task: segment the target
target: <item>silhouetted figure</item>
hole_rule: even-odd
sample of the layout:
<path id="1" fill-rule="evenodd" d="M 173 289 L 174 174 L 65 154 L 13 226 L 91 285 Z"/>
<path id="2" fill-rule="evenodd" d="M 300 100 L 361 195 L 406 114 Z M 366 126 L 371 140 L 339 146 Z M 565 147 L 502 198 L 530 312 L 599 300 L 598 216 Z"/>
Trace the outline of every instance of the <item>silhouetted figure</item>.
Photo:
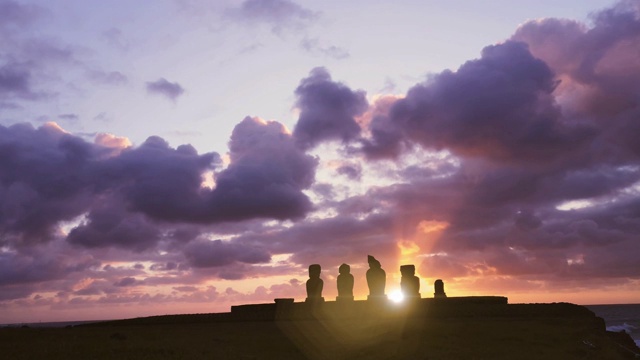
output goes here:
<path id="1" fill-rule="evenodd" d="M 338 297 L 335 299 L 338 301 L 353 301 L 354 297 L 353 294 L 354 278 L 350 271 L 350 266 L 343 263 L 339 268 L 339 274 L 337 278 Z"/>
<path id="2" fill-rule="evenodd" d="M 370 293 L 367 299 L 386 298 L 385 292 L 386 280 L 386 273 L 381 267 L 380 262 L 370 255 L 368 255 L 369 270 L 366 272 L 367 283 Z"/>
<path id="3" fill-rule="evenodd" d="M 420 283 L 419 279 L 415 274 L 415 265 L 401 265 L 400 270 L 402 275 L 401 280 L 401 291 L 405 297 L 414 298 L 420 298 L 420 292 L 419 294 L 420 287 Z"/>
<path id="4" fill-rule="evenodd" d="M 445 298 L 447 297 L 445 292 L 444 289 L 444 283 L 441 279 L 437 279 L 434 283 L 434 291 L 435 289 L 434 297 L 437 298 Z"/>
<path id="5" fill-rule="evenodd" d="M 317 302 L 324 301 L 324 298 L 322 296 L 323 285 L 323 281 L 320 277 L 321 271 L 321 266 L 318 264 L 313 264 L 309 266 L 309 280 L 307 280 L 306 285 L 307 295 L 306 302 Z"/>

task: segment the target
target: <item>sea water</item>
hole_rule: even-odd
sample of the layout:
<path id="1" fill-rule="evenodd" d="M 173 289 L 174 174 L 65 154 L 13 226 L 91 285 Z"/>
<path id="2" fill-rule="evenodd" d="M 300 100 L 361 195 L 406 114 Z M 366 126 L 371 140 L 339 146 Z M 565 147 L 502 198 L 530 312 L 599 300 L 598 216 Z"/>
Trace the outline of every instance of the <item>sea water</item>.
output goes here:
<path id="1" fill-rule="evenodd" d="M 621 304 L 617 305 L 591 305 L 585 306 L 599 317 L 604 318 L 607 330 L 618 332 L 624 330 L 632 337 L 636 344 L 640 347 L 640 304 Z"/>

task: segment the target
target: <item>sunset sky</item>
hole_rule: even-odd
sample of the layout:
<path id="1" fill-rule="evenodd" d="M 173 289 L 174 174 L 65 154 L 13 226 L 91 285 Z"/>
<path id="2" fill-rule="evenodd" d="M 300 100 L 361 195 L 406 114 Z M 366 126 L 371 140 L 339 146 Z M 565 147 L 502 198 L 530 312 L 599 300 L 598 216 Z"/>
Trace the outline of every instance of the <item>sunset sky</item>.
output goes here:
<path id="1" fill-rule="evenodd" d="M 443 279 L 448 296 L 506 295 L 510 302 L 640 303 L 640 1 L 571 0 L 401 1 L 396 2 L 283 0 L 111 0 L 0 0 L 0 323 L 105 319 L 180 313 L 227 312 L 235 304 L 272 302 L 274 298 L 304 299 L 308 264 L 321 264 L 325 299 L 334 300 L 339 264 L 351 264 L 357 300 L 366 298 L 367 254 L 377 257 L 387 273 L 387 294 L 398 290 L 401 264 L 416 264 L 423 297 L 433 297 L 433 281 Z"/>

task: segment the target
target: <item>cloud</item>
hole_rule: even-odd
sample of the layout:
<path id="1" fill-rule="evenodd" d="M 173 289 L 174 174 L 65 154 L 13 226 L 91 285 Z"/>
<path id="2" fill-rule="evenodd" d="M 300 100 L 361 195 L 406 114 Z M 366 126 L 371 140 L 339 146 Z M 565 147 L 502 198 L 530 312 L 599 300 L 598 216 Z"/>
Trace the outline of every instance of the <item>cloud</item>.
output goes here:
<path id="1" fill-rule="evenodd" d="M 346 164 L 341 166 L 336 170 L 338 174 L 340 174 L 345 176 L 352 180 L 360 180 L 361 176 L 362 169 L 359 164 L 355 164 L 351 165 L 350 164 Z"/>
<path id="2" fill-rule="evenodd" d="M 137 251 L 141 251 L 149 248 L 156 244 L 160 239 L 160 231 L 158 227 L 141 214 L 129 213 L 124 209 L 116 205 L 103 203 L 98 205 L 91 210 L 87 217 L 86 221 L 72 229 L 67 236 L 67 241 L 72 244 L 79 245 L 87 248 L 106 247 L 118 247 Z"/>
<path id="3" fill-rule="evenodd" d="M 114 283 L 113 285 L 117 287 L 126 287 L 135 285 L 137 282 L 137 280 L 135 278 L 131 277 L 126 277 L 124 278 L 123 278 Z"/>
<path id="4" fill-rule="evenodd" d="M 240 21 L 251 23 L 262 22 L 269 25 L 274 33 L 280 33 L 286 29 L 300 30 L 316 19 L 319 15 L 318 13 L 305 8 L 292 1 L 286 0 L 245 0 L 236 8 L 231 8 L 227 10 L 227 15 L 231 18 Z"/>
<path id="5" fill-rule="evenodd" d="M 60 119 L 72 122 L 79 120 L 79 116 L 77 114 L 69 113 L 67 114 L 59 114 L 58 117 Z"/>
<path id="6" fill-rule="evenodd" d="M 631 120 L 637 116 L 637 91 L 640 78 L 640 66 L 635 59 L 639 56 L 640 34 L 640 25 L 637 5 L 630 1 L 623 1 L 613 7 L 593 15 L 594 27 L 587 27 L 575 21 L 551 19 L 525 23 L 513 34 L 513 39 L 526 42 L 534 55 L 548 63 L 563 81 L 558 90 L 558 96 L 562 101 L 566 112 L 573 117 L 591 121 L 603 135 L 597 145 L 610 148 L 606 151 L 624 151 L 614 155 L 619 158 L 630 156 L 636 157 L 640 152 L 640 147 L 631 134 L 639 129 L 636 121 Z"/>
<path id="7" fill-rule="evenodd" d="M 303 49 L 311 53 L 317 53 L 339 60 L 348 58 L 350 55 L 348 51 L 342 48 L 338 47 L 334 45 L 325 46 L 321 45 L 320 40 L 316 38 L 310 38 L 306 37 L 301 40 L 300 45 Z"/>
<path id="8" fill-rule="evenodd" d="M 220 240 L 198 240 L 190 243 L 185 249 L 185 254 L 191 265 L 198 268 L 219 267 L 229 265 L 235 262 L 253 264 L 269 262 L 271 257 L 267 252 L 262 249 L 255 247 L 250 247 L 235 243 L 224 242 Z"/>
<path id="9" fill-rule="evenodd" d="M 160 137 L 150 137 L 138 147 L 132 147 L 127 139 L 100 133 L 93 144 L 67 133 L 53 122 L 36 129 L 26 123 L 0 128 L 0 189 L 0 229 L 3 233 L 2 245 L 19 246 L 47 242 L 59 237 L 64 222 L 76 222 L 66 237 L 69 242 L 86 248 L 117 247 L 139 252 L 151 248 L 163 239 L 164 222 L 177 222 L 209 224 L 258 218 L 292 219 L 304 217 L 312 208 L 310 200 L 302 191 L 313 184 L 317 160 L 298 149 L 284 127 L 279 123 L 247 118 L 236 127 L 230 142 L 231 165 L 215 174 L 215 189 L 202 187 L 203 174 L 219 167 L 220 159 L 217 153 L 198 154 L 190 144 L 172 148 Z"/>
<path id="10" fill-rule="evenodd" d="M 168 81 L 164 78 L 159 78 L 158 80 L 146 83 L 147 93 L 152 94 L 156 94 L 164 96 L 171 100 L 175 101 L 177 98 L 183 94 L 185 90 L 181 85 L 176 82 L 173 83 Z"/>
<path id="11" fill-rule="evenodd" d="M 29 100 L 35 100 L 43 96 L 33 89 L 32 73 L 28 66 L 13 62 L 11 63 L 3 64 L 0 68 L 0 96 L 5 99 L 11 99 L 15 98 Z"/>
<path id="12" fill-rule="evenodd" d="M 58 96 L 59 89 L 51 84 L 59 85 L 59 76 L 62 69 L 69 72 L 78 67 L 81 63 L 78 59 L 78 48 L 65 43 L 46 35 L 40 26 L 51 13 L 44 7 L 4 0 L 0 2 L 0 56 L 2 60 L 0 66 L 0 103 L 6 103 L 2 108 L 15 107 L 20 107 L 24 101 L 45 101 Z"/>
<path id="13" fill-rule="evenodd" d="M 99 84 L 118 86 L 126 84 L 128 80 L 127 76 L 118 71 L 112 71 L 108 72 L 96 70 L 92 70 L 87 73 L 89 79 Z M 183 90 L 176 84 L 167 83 L 168 85 L 162 83 L 158 83 L 165 79 L 161 79 L 153 83 L 147 83 L 147 90 L 149 91 L 161 93 L 173 99 L 182 94 Z M 171 87 L 171 85 L 177 85 L 177 90 L 166 89 Z M 151 84 L 156 88 L 150 89 Z M 177 96 L 172 94 L 177 92 Z"/>
<path id="14" fill-rule="evenodd" d="M 588 126 L 570 126 L 560 120 L 561 114 L 553 96 L 553 92 L 558 83 L 551 69 L 542 61 L 531 55 L 525 43 L 508 42 L 498 45 L 489 46 L 482 50 L 482 58 L 464 63 L 456 72 L 446 71 L 434 76 L 429 81 L 411 88 L 405 97 L 394 103 L 387 118 L 380 118 L 372 123 L 372 138 L 366 145 L 365 150 L 381 152 L 377 147 L 396 147 L 399 141 L 411 141 L 433 150 L 448 149 L 461 156 L 479 156 L 501 161 L 531 160 L 545 161 L 573 150 L 591 138 Z"/>
<path id="15" fill-rule="evenodd" d="M 102 33 L 102 37 L 109 45 L 122 51 L 128 51 L 130 47 L 130 44 L 120 29 L 115 27 L 112 27 Z"/>
<path id="16" fill-rule="evenodd" d="M 191 145 L 181 145 L 174 149 L 162 138 L 153 136 L 137 147 L 124 149 L 119 156 L 106 159 L 100 163 L 97 182 L 99 187 L 111 188 L 115 185 L 122 200 L 126 203 L 128 208 L 156 219 L 171 220 L 185 220 L 190 219 L 194 221 L 201 216 L 204 197 L 207 192 L 201 188 L 202 175 L 205 171 L 213 169 L 219 161 L 218 154 L 210 153 L 199 155 Z M 100 184 L 102 178 L 109 179 Z"/>
<path id="17" fill-rule="evenodd" d="M 5 235 L 2 241 L 18 244 L 52 239 L 60 221 L 71 219 L 81 214 L 91 202 L 91 190 L 87 181 L 87 172 L 89 163 L 92 157 L 97 155 L 99 151 L 83 141 L 68 134 L 54 124 L 49 123 L 37 129 L 28 124 L 18 124 L 7 128 L 0 126 L 0 180 L 0 198 L 3 205 L 0 209 L 0 227 Z"/>
<path id="18" fill-rule="evenodd" d="M 347 142 L 358 137 L 361 130 L 355 118 L 366 110 L 368 105 L 364 91 L 353 91 L 341 83 L 332 81 L 331 76 L 325 68 L 314 68 L 308 77 L 302 80 L 296 90 L 297 99 L 296 104 L 300 111 L 300 115 L 293 132 L 294 137 L 301 148 L 308 149 L 325 140 L 340 140 Z"/>
<path id="19" fill-rule="evenodd" d="M 294 139 L 283 125 L 274 121 L 265 121 L 258 118 L 247 117 L 234 128 L 229 145 L 231 163 L 226 169 L 216 175 L 216 187 L 213 191 L 209 210 L 212 215 L 222 219 L 234 220 L 258 217 L 271 217 L 279 219 L 292 219 L 301 218 L 313 208 L 309 198 L 301 191 L 310 187 L 314 181 L 315 171 L 318 163 L 317 159 L 297 148 Z"/>
<path id="20" fill-rule="evenodd" d="M 39 18 L 46 14 L 46 10 L 36 5 L 27 5 L 12 1 L 4 0 L 0 2 L 0 31 L 11 31 L 18 30 L 23 27 L 29 26 Z"/>

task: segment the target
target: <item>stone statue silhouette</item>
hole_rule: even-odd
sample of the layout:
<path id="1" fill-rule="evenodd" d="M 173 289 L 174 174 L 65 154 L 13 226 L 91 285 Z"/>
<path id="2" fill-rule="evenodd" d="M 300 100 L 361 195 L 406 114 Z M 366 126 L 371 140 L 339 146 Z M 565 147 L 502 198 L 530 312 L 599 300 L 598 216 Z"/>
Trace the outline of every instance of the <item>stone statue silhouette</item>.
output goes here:
<path id="1" fill-rule="evenodd" d="M 441 279 L 437 279 L 434 283 L 434 291 L 435 289 L 434 297 L 436 298 L 446 298 L 447 296 L 444 290 L 444 283 Z"/>
<path id="2" fill-rule="evenodd" d="M 386 279 L 386 273 L 381 267 L 380 262 L 370 255 L 368 256 L 369 269 L 366 274 L 367 284 L 370 292 L 369 299 L 386 297 L 385 293 Z"/>
<path id="3" fill-rule="evenodd" d="M 345 300 L 349 301 L 354 299 L 353 293 L 354 279 L 353 275 L 350 272 L 350 266 L 343 263 L 339 268 L 339 274 L 337 278 L 338 297 L 335 299 L 339 301 Z"/>
<path id="4" fill-rule="evenodd" d="M 309 279 L 306 283 L 307 296 L 306 301 L 308 302 L 319 301 L 323 301 L 324 299 L 322 296 L 323 285 L 323 281 L 320 277 L 321 271 L 321 266 L 318 264 L 313 264 L 309 266 Z"/>
<path id="5" fill-rule="evenodd" d="M 401 291 L 405 297 L 421 297 L 419 292 L 420 288 L 420 283 L 419 279 L 415 274 L 415 265 L 401 265 L 400 269 L 402 277 L 401 278 Z"/>

